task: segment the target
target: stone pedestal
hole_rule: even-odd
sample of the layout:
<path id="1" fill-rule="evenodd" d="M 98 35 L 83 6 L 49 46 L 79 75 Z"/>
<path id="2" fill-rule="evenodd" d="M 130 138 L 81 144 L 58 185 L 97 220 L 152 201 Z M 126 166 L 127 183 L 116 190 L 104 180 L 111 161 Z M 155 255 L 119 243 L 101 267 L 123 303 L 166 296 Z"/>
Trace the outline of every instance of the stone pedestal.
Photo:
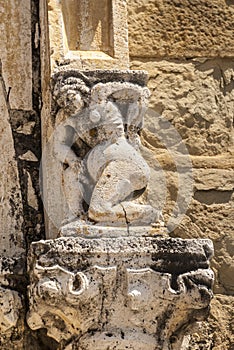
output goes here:
<path id="1" fill-rule="evenodd" d="M 212 294 L 211 289 L 213 278 L 213 274 L 209 267 L 209 260 L 213 253 L 211 240 L 188 240 L 168 238 L 162 235 L 152 236 L 130 236 L 93 238 L 78 237 L 63 237 L 53 240 L 42 241 L 33 243 L 29 256 L 29 263 L 30 285 L 29 289 L 30 303 L 30 311 L 28 315 L 28 324 L 33 329 L 46 328 L 48 335 L 60 343 L 61 349 L 103 350 L 112 349 L 157 350 L 181 349 L 184 335 L 191 323 L 206 318 Z"/>

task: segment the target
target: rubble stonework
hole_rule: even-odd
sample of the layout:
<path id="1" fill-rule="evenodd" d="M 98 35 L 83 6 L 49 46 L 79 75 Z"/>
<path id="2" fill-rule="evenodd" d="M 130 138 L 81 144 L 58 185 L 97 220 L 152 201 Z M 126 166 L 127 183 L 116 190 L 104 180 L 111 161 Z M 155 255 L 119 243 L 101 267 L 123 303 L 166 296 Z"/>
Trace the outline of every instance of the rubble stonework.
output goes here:
<path id="1" fill-rule="evenodd" d="M 18 322 L 23 309 L 23 296 L 18 292 L 16 290 L 17 287 L 14 281 L 14 275 L 18 274 L 19 276 L 23 274 L 24 260 L 24 255 L 21 256 L 9 257 L 0 256 L 0 301 L 1 305 L 0 314 L 0 348 L 4 341 L 4 338 L 9 340 L 15 330 L 19 326 Z"/>

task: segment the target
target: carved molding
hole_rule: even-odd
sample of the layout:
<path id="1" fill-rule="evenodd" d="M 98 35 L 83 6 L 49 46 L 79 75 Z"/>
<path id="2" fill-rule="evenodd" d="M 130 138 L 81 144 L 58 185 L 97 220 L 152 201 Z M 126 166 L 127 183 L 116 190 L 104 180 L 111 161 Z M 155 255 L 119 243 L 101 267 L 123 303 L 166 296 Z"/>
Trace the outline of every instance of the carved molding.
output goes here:
<path id="1" fill-rule="evenodd" d="M 32 329 L 47 328 L 47 334 L 61 344 L 63 349 L 93 349 L 102 350 L 115 348 L 122 349 L 126 346 L 133 350 L 147 349 L 154 350 L 157 345 L 161 349 L 180 349 L 186 329 L 195 321 L 203 319 L 207 316 L 210 300 L 212 296 L 211 288 L 213 280 L 213 274 L 209 267 L 209 260 L 212 254 L 212 243 L 208 240 L 186 240 L 155 237 L 131 237 L 127 239 L 125 237 L 96 239 L 74 238 L 60 238 L 55 240 L 41 241 L 32 245 L 29 260 L 31 282 L 29 291 L 30 297 L 30 311 L 28 315 L 28 324 Z"/>

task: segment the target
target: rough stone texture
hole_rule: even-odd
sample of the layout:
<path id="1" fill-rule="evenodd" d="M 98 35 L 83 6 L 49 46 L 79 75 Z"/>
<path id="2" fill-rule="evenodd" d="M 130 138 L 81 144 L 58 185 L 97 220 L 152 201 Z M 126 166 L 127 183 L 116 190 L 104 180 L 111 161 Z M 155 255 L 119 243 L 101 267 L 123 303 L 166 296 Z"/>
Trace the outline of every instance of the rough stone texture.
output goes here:
<path id="1" fill-rule="evenodd" d="M 66 0 L 59 3 L 54 0 L 48 1 L 48 17 L 51 54 L 51 65 L 52 71 L 62 70 L 67 68 L 86 69 L 111 69 L 115 68 L 128 69 L 129 63 L 127 17 L 127 9 L 126 0 L 113 0 L 111 1 L 101 0 L 97 2 L 93 0 L 82 0 L 77 2 Z"/>
<path id="2" fill-rule="evenodd" d="M 32 38 L 31 25 L 31 0 L 20 1 L 10 0 L 8 1 L 1 1 L 0 6 L 0 15 L 1 19 L 0 24 L 0 32 L 3 34 L 0 36 L 1 58 L 3 69 L 3 76 L 6 84 L 6 88 L 9 95 L 9 102 L 12 109 L 23 109 L 28 110 L 32 109 L 32 94 L 29 92 L 32 91 L 32 47 L 31 42 Z"/>
<path id="3" fill-rule="evenodd" d="M 15 158 L 15 151 L 13 137 L 9 117 L 9 106 L 7 98 L 6 88 L 2 77 L 0 74 L 0 103 L 1 125 L 1 130 L 0 128 L 2 147 L 0 158 L 1 175 L 0 196 L 0 214 L 1 218 L 0 227 L 0 250 L 1 254 L 5 253 L 8 256 L 21 255 L 23 251 L 24 242 L 23 244 L 22 223 L 23 223 L 22 210 L 22 199 L 20 189 L 18 168 Z"/>
<path id="4" fill-rule="evenodd" d="M 25 297 L 27 287 L 26 264 L 26 250 L 32 240 L 43 238 L 43 214 L 39 191 L 39 163 L 41 150 L 40 129 L 40 68 L 39 53 L 38 0 L 29 1 L 1 1 L 0 7 L 1 19 L 0 27 L 2 35 L 0 39 L 1 53 L 0 89 L 1 117 L 1 154 L 0 158 L 1 172 L 1 184 L 0 188 L 1 208 L 0 239 L 1 244 L 0 253 L 1 320 L 0 329 L 0 349 L 5 350 L 19 350 L 32 347 L 26 345 L 29 336 L 24 323 L 26 304 Z"/>
<path id="5" fill-rule="evenodd" d="M 186 215 L 178 228 L 174 231 L 174 235 L 186 238 L 210 237 L 214 240 L 215 254 L 212 264 L 216 277 L 215 288 L 215 297 L 211 304 L 211 312 L 208 322 L 202 322 L 201 326 L 193 332 L 190 341 L 189 350 L 233 350 L 234 343 L 233 334 L 233 285 L 233 197 L 232 192 L 233 156 L 230 154 L 233 110 L 233 63 L 227 59 L 205 60 L 204 56 L 233 56 L 233 0 L 219 1 L 178 1 L 175 7 L 175 1 L 137 1 L 129 0 L 130 43 L 131 55 L 146 58 L 134 63 L 133 67 L 150 70 L 150 84 L 152 105 L 158 114 L 165 109 L 165 117 L 169 119 L 173 112 L 174 123 L 193 154 L 191 158 L 194 170 L 194 198 Z M 0 7 L 1 21 L 0 27 L 2 34 L 0 40 L 2 65 L 3 69 L 2 76 L 6 85 L 4 103 L 8 100 L 8 119 L 0 118 L 7 131 L 3 136 L 18 161 L 13 160 L 17 182 L 20 187 L 22 203 L 24 220 L 23 231 L 27 245 L 43 237 L 43 212 L 39 192 L 39 165 L 41 149 L 40 118 L 40 109 L 43 104 L 42 123 L 42 143 L 46 142 L 53 128 L 47 121 L 50 116 L 50 95 L 49 88 L 50 72 L 47 24 L 46 0 L 33 1 L 1 1 Z M 1 322 L 6 317 L 12 326 L 8 331 L 2 332 L 0 339 L 0 350 L 53 350 L 59 347 L 57 342 L 47 337 L 44 330 L 32 331 L 25 329 L 24 321 L 26 306 L 24 298 L 18 299 L 18 295 L 25 294 L 27 282 L 23 276 L 24 259 L 8 259 L 1 257 L 0 261 L 7 269 L 0 270 L 2 299 L 8 296 L 0 315 Z M 166 220 L 171 216 L 172 208 L 176 201 L 178 181 L 174 159 L 164 148 L 152 131 L 152 120 L 148 119 L 142 137 L 147 161 L 154 170 L 147 197 L 152 205 L 161 202 Z M 154 61 L 152 57 L 165 57 L 165 55 L 176 58 L 200 56 L 200 60 L 172 61 Z M 15 310 L 8 308 L 10 301 L 15 303 Z M 108 59 L 105 63 L 112 68 L 113 61 Z M 183 169 L 186 169 L 186 161 L 182 159 Z M 39 1 L 41 11 L 39 24 Z M 100 68 L 105 68 L 100 60 Z M 165 207 L 163 197 L 166 192 Z M 182 202 L 187 198 L 182 194 Z M 181 113 L 183 120 L 178 120 Z M 60 69 L 67 68 L 65 64 Z M 169 134 L 169 140 L 174 138 Z M 2 159 L 5 165 L 7 159 Z M 164 11 L 167 7 L 171 11 Z"/>
<path id="6" fill-rule="evenodd" d="M 18 256 L 13 257 L 5 256 L 0 256 L 0 302 L 1 306 L 0 311 L 0 348 L 4 350 L 8 348 L 9 350 L 9 344 L 11 345 L 11 349 L 21 349 L 22 344 L 23 314 L 23 303 L 22 288 L 18 287 L 16 282 L 18 277 L 23 275 L 24 269 L 24 256 Z"/>
<path id="7" fill-rule="evenodd" d="M 193 170 L 192 200 L 186 209 L 182 207 L 183 218 L 181 222 L 175 228 L 172 224 L 174 231 L 169 233 L 175 237 L 190 238 L 210 238 L 214 241 L 215 254 L 211 264 L 215 274 L 215 283 L 214 288 L 215 298 L 211 305 L 211 315 L 207 323 L 202 323 L 201 328 L 193 334 L 190 349 L 204 350 L 213 348 L 219 350 L 233 349 L 233 330 L 228 324 L 233 322 L 234 265 L 233 260 L 234 249 L 233 224 L 233 187 L 234 169 L 233 154 L 233 107 L 234 103 L 233 84 L 233 62 L 228 59 L 173 61 L 148 61 L 141 59 L 132 61 L 132 69 L 146 69 L 149 73 L 149 81 L 148 86 L 151 92 L 150 106 L 152 109 L 145 115 L 145 125 L 141 137 L 142 143 L 145 147 L 144 156 L 153 171 L 153 180 L 148 191 L 148 197 L 151 203 L 161 201 L 166 227 L 173 214 L 173 207 L 179 199 L 184 183 L 178 184 L 178 176 L 182 171 L 177 172 L 176 165 L 182 170 L 186 153 L 175 159 L 173 147 L 179 149 L 184 142 L 187 146 L 189 151 Z M 179 132 L 181 138 L 177 138 L 172 126 Z M 170 121 L 170 129 L 164 121 Z M 161 200 L 166 192 L 166 201 Z M 176 142 L 170 144 L 170 139 Z"/>
<path id="8" fill-rule="evenodd" d="M 234 52 L 233 32 L 234 28 L 234 4 L 232 0 L 132 0 L 128 0 L 129 45 L 130 56 L 151 58 L 154 57 L 169 57 L 173 58 L 194 57 L 232 57 Z"/>
<path id="9" fill-rule="evenodd" d="M 13 327 L 17 326 L 17 322 L 19 317 L 19 309 L 22 308 L 21 298 L 20 298 L 19 294 L 15 291 L 0 287 L 1 309 L 0 315 L 1 319 L 0 326 L 1 333 L 5 333 L 6 332 Z"/>
<path id="10" fill-rule="evenodd" d="M 190 344 L 187 350 L 208 350 L 212 349 L 217 350 L 232 350 L 234 343 L 234 327 L 233 329 L 234 321 L 234 298 L 229 296 L 221 295 L 215 295 L 214 299 L 211 302 L 211 308 L 209 317 L 207 322 L 202 322 L 191 332 L 190 339 Z"/>
<path id="11" fill-rule="evenodd" d="M 150 108 L 155 112 L 150 118 L 146 119 L 145 125 L 146 129 L 144 137 L 152 147 L 159 148 L 164 147 L 159 143 L 157 132 L 161 133 L 164 131 L 156 129 L 156 126 L 163 128 L 163 118 L 167 120 L 174 126 L 181 136 L 187 147 L 190 155 L 214 155 L 224 153 L 230 150 L 233 145 L 233 129 L 232 125 L 234 96 L 234 63 L 230 60 L 206 60 L 204 59 L 202 63 L 198 60 L 171 62 L 173 61 L 160 61 L 146 62 L 132 61 L 132 69 L 146 69 L 149 73 L 149 81 L 148 86 L 151 92 Z M 165 140 L 171 137 L 166 128 L 164 134 Z"/>
<path id="12" fill-rule="evenodd" d="M 177 194 L 182 186 L 178 186 L 178 173 L 175 166 L 177 161 L 170 152 L 174 145 L 170 145 L 166 151 L 169 128 L 160 128 L 165 120 L 169 120 L 170 124 L 180 133 L 181 138 L 176 139 L 178 149 L 184 142 L 187 146 L 190 154 L 193 167 L 193 199 L 183 220 L 173 233 L 182 237 L 208 237 L 214 240 L 216 254 L 213 261 L 213 265 L 216 272 L 216 279 L 215 292 L 232 294 L 234 282 L 233 277 L 233 191 L 233 157 L 232 153 L 233 143 L 233 129 L 232 125 L 234 96 L 232 88 L 233 84 L 233 78 L 230 74 L 229 87 L 224 93 L 222 84 L 225 72 L 233 70 L 233 64 L 228 60 L 224 61 L 212 60 L 201 64 L 197 62 L 172 62 L 162 61 L 141 63 L 135 61 L 131 64 L 133 68 L 147 69 L 149 73 L 149 87 L 152 93 L 150 103 L 151 110 L 145 116 L 145 128 L 142 133 L 142 143 L 147 148 L 146 155 L 147 162 L 153 168 L 157 160 L 162 168 L 155 169 L 166 178 L 167 188 L 167 198 L 164 204 L 164 214 L 166 221 L 172 214 L 172 208 L 177 199 Z M 159 196 L 151 185 L 148 191 L 152 202 L 157 201 Z M 163 180 L 157 177 L 160 181 L 157 188 L 160 192 L 163 187 Z M 179 165 L 183 166 L 185 155 L 179 159 Z M 219 74 L 214 73 L 219 65 Z"/>
<path id="13" fill-rule="evenodd" d="M 183 342 L 184 330 L 195 321 L 206 317 L 210 300 L 212 294 L 210 289 L 213 281 L 213 274 L 209 267 L 209 260 L 213 253 L 211 241 L 207 240 L 186 240 L 156 237 L 139 237 L 131 236 L 125 237 L 99 239 L 71 238 L 62 238 L 55 240 L 40 241 L 32 244 L 29 257 L 30 291 L 30 311 L 27 318 L 29 326 L 33 329 L 46 327 L 48 335 L 58 341 L 61 349 L 95 349 L 99 350 L 131 348 L 136 350 L 160 348 L 166 350 L 172 349 L 179 350 Z"/>
<path id="14" fill-rule="evenodd" d="M 43 170 L 44 176 L 47 180 L 44 202 L 49 220 L 48 238 L 56 238 L 51 229 L 52 224 L 57 226 L 56 235 L 60 225 L 78 218 L 85 221 L 89 220 L 89 224 L 97 223 L 103 226 L 137 226 L 155 224 L 160 218 L 160 212 L 154 207 L 144 202 L 142 196 L 148 183 L 150 172 L 147 164 L 141 155 L 139 133 L 142 127 L 144 116 L 147 106 L 149 92 L 145 84 L 148 75 L 143 71 L 100 70 L 88 71 L 67 70 L 53 75 L 52 80 L 53 97 L 55 114 L 51 113 L 49 124 L 54 124 L 54 132 L 48 142 L 43 154 Z"/>

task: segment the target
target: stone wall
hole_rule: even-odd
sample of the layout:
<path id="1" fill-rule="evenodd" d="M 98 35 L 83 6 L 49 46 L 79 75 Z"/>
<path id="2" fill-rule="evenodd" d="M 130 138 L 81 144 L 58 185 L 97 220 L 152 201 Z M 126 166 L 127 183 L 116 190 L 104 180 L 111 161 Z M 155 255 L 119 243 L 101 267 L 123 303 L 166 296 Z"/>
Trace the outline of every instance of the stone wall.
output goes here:
<path id="1" fill-rule="evenodd" d="M 154 0 L 136 1 L 128 0 L 129 42 L 132 69 L 145 69 L 150 73 L 148 86 L 151 92 L 150 111 L 145 121 L 145 128 L 142 133 L 142 140 L 149 163 L 153 166 L 158 162 L 158 169 L 164 172 L 167 186 L 167 199 L 163 207 L 164 215 L 168 220 L 171 216 L 172 208 L 178 199 L 182 185 L 178 186 L 178 174 L 175 161 L 168 150 L 165 129 L 165 137 L 158 132 L 159 120 L 168 121 L 179 133 L 191 156 L 194 184 L 192 200 L 181 222 L 170 234 L 175 237 L 191 238 L 200 237 L 213 239 L 216 254 L 211 264 L 216 276 L 214 288 L 215 297 L 212 302 L 209 320 L 193 332 L 191 349 L 200 349 L 231 350 L 234 346 L 233 312 L 234 306 L 234 267 L 233 258 L 234 248 L 233 225 L 234 220 L 233 171 L 233 121 L 234 99 L 234 66 L 233 62 L 234 50 L 233 30 L 234 2 L 221 0 L 193 0 L 189 1 L 179 0 Z M 164 187 L 160 177 L 155 177 L 155 182 L 151 184 L 149 191 L 150 199 L 155 203 L 160 199 L 155 188 Z"/>
<path id="2" fill-rule="evenodd" d="M 37 0 L 16 1 L 15 0 L 0 3 L 1 22 L 0 26 L 2 34 L 0 40 L 1 53 L 0 58 L 1 65 L 0 72 L 0 102 L 1 124 L 1 154 L 0 158 L 1 174 L 0 196 L 1 200 L 0 246 L 1 312 L 1 324 L 0 349 L 18 349 L 33 348 L 27 345 L 28 329 L 24 322 L 27 302 L 26 297 L 27 290 L 26 257 L 28 248 L 31 242 L 44 237 L 43 211 L 39 187 L 39 169 L 41 154 L 41 133 L 40 110 L 41 106 L 39 28 L 39 9 Z"/>

